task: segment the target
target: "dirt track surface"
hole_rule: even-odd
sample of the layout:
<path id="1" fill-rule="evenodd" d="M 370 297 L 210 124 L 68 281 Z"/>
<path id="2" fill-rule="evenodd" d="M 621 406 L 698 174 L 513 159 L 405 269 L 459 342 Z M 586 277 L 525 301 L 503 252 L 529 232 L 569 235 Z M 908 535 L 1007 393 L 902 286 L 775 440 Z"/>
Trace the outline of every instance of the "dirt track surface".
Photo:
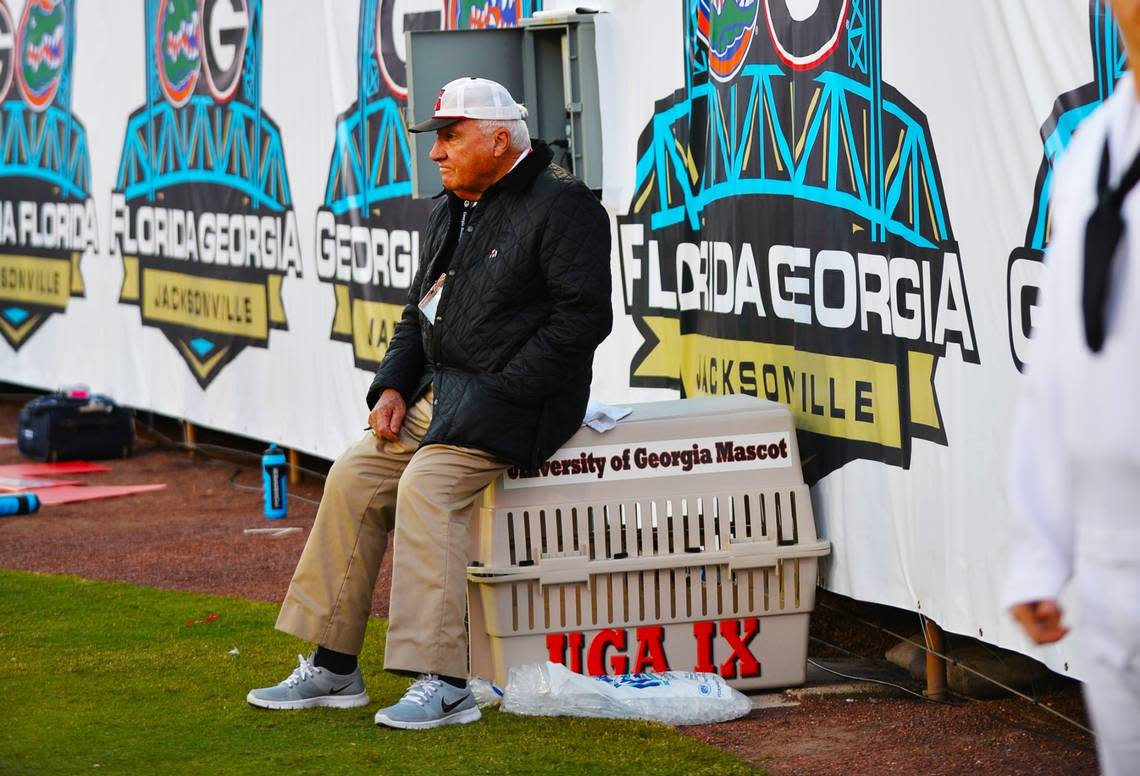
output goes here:
<path id="1" fill-rule="evenodd" d="M 112 473 L 60 478 L 99 484 L 167 483 L 167 490 L 114 499 L 48 507 L 33 516 L 0 519 L 0 567 L 72 575 L 171 589 L 220 594 L 274 602 L 282 599 L 316 513 L 313 505 L 291 499 L 288 519 L 270 522 L 262 518 L 259 471 L 255 457 L 234 456 L 225 461 L 172 449 L 143 431 L 133 458 L 107 462 Z M 1096 774 L 1096 758 L 1089 738 L 1018 699 L 942 705 L 906 698 L 805 698 L 799 706 L 759 710 L 733 723 L 685 728 L 684 732 L 737 755 L 781 776 L 816 774 Z M 882 656 L 883 635 L 845 622 L 828 622 L 819 608 L 813 618 L 813 632 L 824 633 L 827 640 L 869 656 Z M 1045 698 L 1066 714 L 1084 719 L 1079 695 L 1071 685 Z M 373 601 L 373 614 L 387 616 L 391 556 L 386 556 Z M 18 403 L 0 400 L 0 437 L 15 437 Z M 321 483 L 317 477 L 306 477 L 289 491 L 312 500 L 320 499 Z M 243 533 L 243 529 L 294 525 L 303 531 L 279 537 Z M 0 446 L 0 464 L 27 462 L 13 446 Z"/>

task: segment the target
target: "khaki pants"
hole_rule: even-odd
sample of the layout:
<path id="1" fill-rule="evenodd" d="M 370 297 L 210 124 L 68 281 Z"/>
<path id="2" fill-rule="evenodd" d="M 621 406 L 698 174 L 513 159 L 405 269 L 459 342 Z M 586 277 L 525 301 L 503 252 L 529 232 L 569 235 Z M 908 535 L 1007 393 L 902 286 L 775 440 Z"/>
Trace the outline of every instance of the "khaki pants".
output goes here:
<path id="1" fill-rule="evenodd" d="M 444 445 L 417 448 L 432 419 L 431 391 L 409 409 L 397 443 L 369 434 L 351 447 L 332 465 L 312 530 L 279 613 L 277 629 L 338 652 L 359 655 L 389 529 L 395 529 L 389 626 L 384 665 L 389 671 L 467 676 L 467 639 L 464 625 L 470 507 L 482 490 L 506 468 L 504 464 L 477 450 Z"/>

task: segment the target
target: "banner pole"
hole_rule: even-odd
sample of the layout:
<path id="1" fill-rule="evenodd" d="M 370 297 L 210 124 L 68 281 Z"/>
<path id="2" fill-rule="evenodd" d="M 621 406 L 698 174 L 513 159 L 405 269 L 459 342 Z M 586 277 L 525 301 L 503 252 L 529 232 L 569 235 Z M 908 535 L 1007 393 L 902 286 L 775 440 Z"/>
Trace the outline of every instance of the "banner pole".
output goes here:
<path id="1" fill-rule="evenodd" d="M 932 619 L 923 618 L 924 633 L 928 648 L 926 652 L 926 688 L 923 694 L 928 698 L 935 700 L 945 700 L 947 695 L 947 664 L 945 659 L 940 656 L 944 651 L 944 632 Z"/>
<path id="2" fill-rule="evenodd" d="M 287 450 L 287 459 L 289 471 L 289 483 L 296 486 L 300 481 L 299 456 L 295 449 L 291 448 Z"/>
<path id="3" fill-rule="evenodd" d="M 196 448 L 196 430 L 193 424 L 187 420 L 183 420 L 183 427 L 184 445 L 189 451 L 192 458 Z"/>

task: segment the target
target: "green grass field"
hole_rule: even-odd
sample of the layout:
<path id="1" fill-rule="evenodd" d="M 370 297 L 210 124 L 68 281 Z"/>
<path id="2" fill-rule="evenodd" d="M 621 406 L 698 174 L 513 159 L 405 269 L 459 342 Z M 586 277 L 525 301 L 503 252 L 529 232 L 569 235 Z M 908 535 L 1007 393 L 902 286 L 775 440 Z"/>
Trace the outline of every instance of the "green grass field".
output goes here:
<path id="1" fill-rule="evenodd" d="M 243 698 L 250 687 L 275 683 L 288 674 L 306 645 L 273 629 L 276 605 L 62 577 L 0 570 L 0 774 L 155 774 L 558 773 L 738 774 L 758 772 L 746 763 L 658 724 L 563 718 L 526 718 L 486 709 L 480 723 L 421 732 L 384 730 L 373 725 L 374 710 L 399 696 L 408 682 L 380 671 L 384 620 L 371 625 L 363 653 L 366 684 L 374 703 L 361 709 L 272 712 L 248 707 Z"/>

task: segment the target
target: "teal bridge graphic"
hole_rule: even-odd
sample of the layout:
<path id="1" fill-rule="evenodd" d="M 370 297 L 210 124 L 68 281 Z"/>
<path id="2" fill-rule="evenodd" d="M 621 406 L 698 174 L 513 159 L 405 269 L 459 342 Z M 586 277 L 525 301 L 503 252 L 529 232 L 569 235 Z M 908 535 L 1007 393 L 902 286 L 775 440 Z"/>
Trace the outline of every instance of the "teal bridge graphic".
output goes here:
<path id="1" fill-rule="evenodd" d="M 197 94 L 182 108 L 172 108 L 161 96 L 153 54 L 149 45 L 145 47 L 147 82 L 147 104 L 129 118 L 115 189 L 131 200 L 141 197 L 153 202 L 159 190 L 183 184 L 205 184 L 231 187 L 249 198 L 251 207 L 279 211 L 291 208 L 292 202 L 280 133 L 276 125 L 262 113 L 260 96 L 261 66 L 260 39 L 262 4 L 259 0 L 249 0 L 249 35 L 244 55 L 241 87 L 237 98 L 219 106 L 209 95 Z M 152 40 L 157 14 L 157 4 L 149 1 L 146 8 L 147 41 Z"/>
<path id="2" fill-rule="evenodd" d="M 655 230 L 687 221 L 690 227 L 699 230 L 704 207 L 723 198 L 747 195 L 780 195 L 843 209 L 868 222 L 870 239 L 881 243 L 894 234 L 917 246 L 932 247 L 952 236 L 928 133 L 921 118 L 912 115 L 912 109 L 884 97 L 881 77 L 880 0 L 852 0 L 846 31 L 848 66 L 866 78 L 858 80 L 836 72 L 823 72 L 814 79 L 804 126 L 791 134 L 776 107 L 775 88 L 788 75 L 777 64 L 747 64 L 723 98 L 708 80 L 694 84 L 694 77 L 707 69 L 707 54 L 703 53 L 692 29 L 685 31 L 689 61 L 687 99 L 654 116 L 651 143 L 636 164 L 635 211 L 653 200 L 651 227 Z M 697 170 L 688 142 L 688 127 L 697 106 L 707 108 L 707 147 L 703 170 Z M 884 116 L 899 128 L 896 137 L 884 138 Z M 746 109 L 738 111 L 743 96 Z"/>
<path id="3" fill-rule="evenodd" d="M 1058 158 L 1068 145 L 1078 125 L 1113 93 L 1116 83 L 1127 70 L 1127 53 L 1120 39 L 1112 11 L 1098 0 L 1090 0 L 1090 33 L 1094 71 L 1094 82 L 1059 98 L 1053 115 L 1043 128 L 1044 155 L 1036 199 L 1027 232 L 1026 247 L 1044 252 L 1048 241 L 1049 227 L 1048 209 L 1054 167 Z"/>
<path id="4" fill-rule="evenodd" d="M 252 207 L 280 211 L 290 207 L 291 199 L 280 135 L 278 128 L 264 118 L 259 110 L 239 101 L 218 107 L 210 96 L 196 95 L 185 107 L 176 110 L 164 102 L 134 114 L 129 121 L 116 187 L 129 200 L 139 198 L 154 199 L 157 191 L 176 185 L 202 183 L 232 187 L 249 197 Z"/>
<path id="5" fill-rule="evenodd" d="M 0 178 L 16 177 L 40 180 L 59 190 L 61 197 L 85 200 L 89 197 L 90 183 L 90 159 L 85 129 L 69 111 L 53 105 L 41 113 L 36 113 L 18 99 L 9 99 L 0 108 Z"/>
<path id="6" fill-rule="evenodd" d="M 358 66 L 357 103 L 337 122 L 335 146 L 325 191 L 324 206 L 338 217 L 350 211 L 367 213 L 373 206 L 386 200 L 412 196 L 411 153 L 405 126 L 404 105 L 390 95 L 377 98 L 383 88 L 376 56 L 376 22 L 381 0 L 361 0 L 358 30 Z M 542 8 L 542 0 L 518 0 L 523 13 Z"/>
<path id="7" fill-rule="evenodd" d="M 376 40 L 375 29 L 380 0 L 362 0 L 358 28 L 358 66 L 357 101 L 352 110 L 337 123 L 334 153 L 326 187 L 324 203 L 337 217 L 349 211 L 367 212 L 375 204 L 388 199 L 411 196 L 411 154 L 401 106 L 391 95 L 375 99 L 383 87 L 376 57 Z"/>

